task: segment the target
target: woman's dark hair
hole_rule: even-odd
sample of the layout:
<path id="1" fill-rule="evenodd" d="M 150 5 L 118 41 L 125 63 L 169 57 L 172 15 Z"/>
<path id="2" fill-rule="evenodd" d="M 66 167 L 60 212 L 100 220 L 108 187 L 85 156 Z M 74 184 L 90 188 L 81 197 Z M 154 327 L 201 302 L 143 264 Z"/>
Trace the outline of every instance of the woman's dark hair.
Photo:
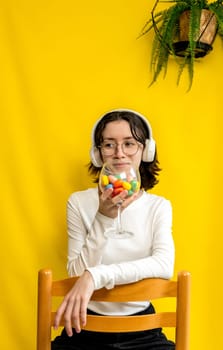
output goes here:
<path id="1" fill-rule="evenodd" d="M 103 116 L 96 126 L 93 137 L 94 137 L 93 142 L 96 148 L 98 148 L 100 153 L 100 146 L 103 141 L 103 135 L 102 135 L 106 125 L 110 122 L 120 120 L 124 120 L 129 123 L 131 132 L 134 138 L 145 147 L 146 139 L 150 138 L 148 127 L 142 118 L 133 112 L 127 111 L 114 111 L 110 112 Z M 147 190 L 153 188 L 158 182 L 158 174 L 160 170 L 159 163 L 157 156 L 157 152 L 156 150 L 154 160 L 151 162 L 147 162 L 141 161 L 139 169 L 141 177 L 141 187 Z M 95 176 L 94 182 L 98 183 L 100 174 L 101 168 L 95 167 L 91 161 L 88 166 L 88 170 L 90 174 Z"/>

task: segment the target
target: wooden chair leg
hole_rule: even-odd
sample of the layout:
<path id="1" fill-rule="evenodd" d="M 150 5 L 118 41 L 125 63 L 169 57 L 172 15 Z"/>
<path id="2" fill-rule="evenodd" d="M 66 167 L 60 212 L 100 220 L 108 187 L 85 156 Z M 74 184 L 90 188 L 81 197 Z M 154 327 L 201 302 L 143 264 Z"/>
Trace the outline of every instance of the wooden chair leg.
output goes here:
<path id="1" fill-rule="evenodd" d="M 52 299 L 51 295 L 52 281 L 52 271 L 45 269 L 40 271 L 39 270 L 38 279 L 38 303 L 37 326 L 37 350 L 50 350 L 51 348 L 51 301 Z"/>

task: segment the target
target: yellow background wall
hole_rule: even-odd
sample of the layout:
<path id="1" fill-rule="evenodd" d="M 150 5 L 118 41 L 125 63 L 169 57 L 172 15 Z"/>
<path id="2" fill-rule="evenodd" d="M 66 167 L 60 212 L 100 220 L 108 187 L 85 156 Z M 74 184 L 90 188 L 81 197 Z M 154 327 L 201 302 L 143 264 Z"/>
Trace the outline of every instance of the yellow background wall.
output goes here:
<path id="1" fill-rule="evenodd" d="M 219 349 L 222 323 L 222 293 L 216 282 L 221 278 L 222 224 L 221 212 L 222 200 L 222 151 L 221 136 L 223 123 L 222 112 L 223 48 L 219 38 L 215 40 L 213 52 L 196 64 L 194 81 L 191 92 L 187 93 L 187 74 L 183 75 L 181 85 L 176 87 L 177 66 L 171 61 L 166 79 L 161 79 L 150 88 L 149 55 L 151 47 L 152 34 L 137 40 L 136 39 L 152 8 L 154 1 L 115 0 L 111 2 L 101 1 L 57 1 L 0 0 L 0 111 L 1 119 L 0 136 L 1 168 L 0 172 L 1 194 L 0 208 L 1 242 L 0 256 L 1 262 L 1 308 L 0 317 L 1 347 L 6 350 L 35 350 L 37 270 L 43 267 L 52 267 L 56 277 L 66 276 L 66 200 L 71 192 L 92 186 L 85 167 L 89 160 L 90 134 L 92 126 L 99 115 L 111 108 L 123 107 L 135 109 L 147 115 L 152 125 L 157 143 L 160 163 L 163 169 L 159 184 L 153 191 L 172 200 L 174 216 L 173 233 L 176 246 L 175 276 L 180 269 L 189 269 L 192 274 L 191 350 Z"/>

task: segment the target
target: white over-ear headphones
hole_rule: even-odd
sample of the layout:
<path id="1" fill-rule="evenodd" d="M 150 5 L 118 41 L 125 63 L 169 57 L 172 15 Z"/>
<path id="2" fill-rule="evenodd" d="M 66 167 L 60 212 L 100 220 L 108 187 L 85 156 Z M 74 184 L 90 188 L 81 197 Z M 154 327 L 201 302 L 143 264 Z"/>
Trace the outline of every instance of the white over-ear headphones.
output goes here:
<path id="1" fill-rule="evenodd" d="M 142 161 L 147 162 L 151 162 L 154 160 L 156 147 L 155 141 L 152 136 L 152 129 L 146 117 L 139 113 L 133 110 L 129 109 L 116 109 L 109 111 L 101 116 L 95 124 L 92 130 L 92 136 L 91 134 L 92 142 L 92 146 L 90 152 L 90 156 L 92 164 L 96 167 L 102 167 L 103 163 L 100 154 L 99 149 L 96 147 L 95 142 L 95 133 L 97 126 L 101 120 L 106 114 L 114 112 L 126 112 L 133 113 L 143 120 L 146 125 L 147 125 L 149 137 L 146 141 L 142 156 Z"/>

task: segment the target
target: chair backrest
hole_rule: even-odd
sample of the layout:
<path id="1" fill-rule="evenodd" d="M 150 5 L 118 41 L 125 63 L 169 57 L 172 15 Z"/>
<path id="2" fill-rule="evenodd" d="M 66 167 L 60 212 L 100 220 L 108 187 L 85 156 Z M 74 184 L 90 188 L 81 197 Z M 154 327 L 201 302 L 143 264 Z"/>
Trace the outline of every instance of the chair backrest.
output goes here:
<path id="1" fill-rule="evenodd" d="M 178 273 L 177 281 L 155 278 L 145 279 L 135 283 L 116 286 L 110 290 L 103 288 L 94 292 L 90 300 L 101 301 L 118 302 L 151 300 L 171 297 L 176 299 L 174 310 L 162 312 L 158 312 L 155 314 L 131 316 L 102 316 L 88 315 L 87 320 L 87 326 L 83 329 L 104 332 L 125 332 L 138 331 L 162 327 L 175 327 L 175 336 L 176 350 L 189 350 L 189 324 L 190 302 L 190 272 L 182 271 Z M 38 293 L 37 338 L 37 350 L 51 350 L 51 330 L 56 312 L 52 310 L 53 297 L 63 297 L 71 288 L 78 277 L 74 277 L 61 280 L 53 281 L 52 272 L 50 269 L 44 269 L 39 271 L 38 278 Z M 60 325 L 63 326 L 63 319 Z"/>

